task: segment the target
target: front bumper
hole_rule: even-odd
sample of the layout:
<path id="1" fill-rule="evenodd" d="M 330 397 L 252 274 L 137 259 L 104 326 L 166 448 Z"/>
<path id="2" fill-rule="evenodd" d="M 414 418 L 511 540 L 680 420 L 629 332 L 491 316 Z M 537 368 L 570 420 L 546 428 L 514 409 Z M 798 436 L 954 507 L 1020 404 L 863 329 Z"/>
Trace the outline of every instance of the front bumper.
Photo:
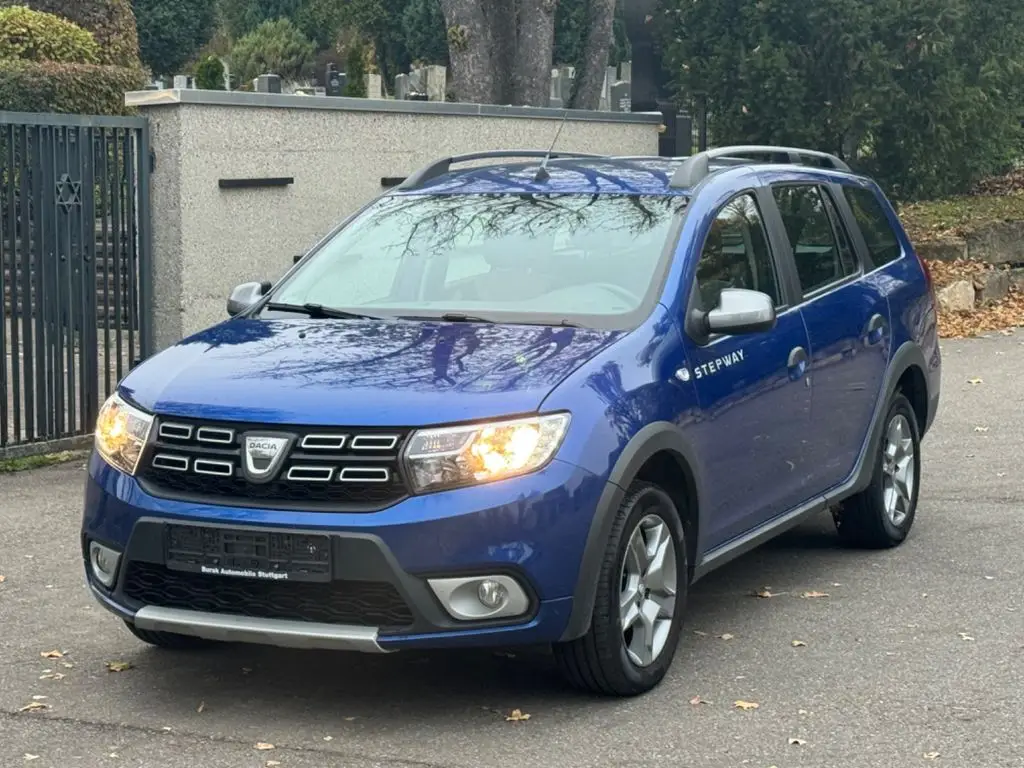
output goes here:
<path id="1" fill-rule="evenodd" d="M 82 546 L 89 586 L 101 605 L 142 629 L 280 646 L 380 652 L 409 647 L 490 646 L 552 642 L 561 639 L 570 614 L 583 549 L 604 482 L 576 466 L 557 461 L 534 475 L 485 486 L 410 498 L 388 509 L 368 514 L 281 511 L 207 505 L 166 500 L 146 494 L 135 481 L 92 457 L 86 491 Z M 330 582 L 323 584 L 281 583 L 229 577 L 185 576 L 165 568 L 164 534 L 167 523 L 329 536 L 333 564 Z M 487 574 L 511 575 L 523 586 L 529 598 L 529 610 L 516 618 L 461 622 L 449 616 L 427 583 L 428 578 Z M 123 552 L 114 584 L 107 590 L 92 576 L 87 559 L 90 540 Z"/>

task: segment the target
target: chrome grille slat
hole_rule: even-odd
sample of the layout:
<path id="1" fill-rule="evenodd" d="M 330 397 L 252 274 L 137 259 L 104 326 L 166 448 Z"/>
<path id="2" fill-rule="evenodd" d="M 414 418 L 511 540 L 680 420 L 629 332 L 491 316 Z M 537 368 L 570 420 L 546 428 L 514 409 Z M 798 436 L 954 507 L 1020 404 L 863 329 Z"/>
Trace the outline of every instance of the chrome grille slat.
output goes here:
<path id="1" fill-rule="evenodd" d="M 291 466 L 287 472 L 286 479 L 290 481 L 307 482 L 330 482 L 334 474 L 334 468 L 330 466 Z"/>
<path id="2" fill-rule="evenodd" d="M 387 451 L 392 450 L 397 446 L 399 438 L 397 435 L 357 435 L 351 440 L 350 444 L 351 450 L 362 451 Z"/>
<path id="3" fill-rule="evenodd" d="M 170 422 L 160 423 L 158 433 L 159 437 L 171 440 L 189 441 L 192 437 L 193 429 L 191 425 L 181 424 Z"/>
<path id="4" fill-rule="evenodd" d="M 186 472 L 189 468 L 189 458 L 182 456 L 178 456 L 167 454 L 158 454 L 153 457 L 152 462 L 153 466 L 163 469 L 178 472 Z"/>
<path id="5" fill-rule="evenodd" d="M 314 434 L 307 434 L 302 440 L 300 444 L 301 448 L 306 450 L 321 451 L 339 451 L 343 449 L 348 437 L 347 435 Z"/>
<path id="6" fill-rule="evenodd" d="M 389 481 L 391 476 L 390 472 L 387 468 L 379 467 L 345 467 L 339 473 L 339 482 L 348 483 L 360 482 L 373 483 L 385 483 Z"/>
<path id="7" fill-rule="evenodd" d="M 230 444 L 234 442 L 235 435 L 233 430 L 224 428 L 204 426 L 198 429 L 196 433 L 196 438 L 198 442 L 218 444 L 221 445 Z"/>
<path id="8" fill-rule="evenodd" d="M 230 477 L 234 475 L 235 468 L 233 463 L 225 461 L 206 459 L 195 459 L 193 463 L 193 471 L 197 474 L 221 477 Z"/>

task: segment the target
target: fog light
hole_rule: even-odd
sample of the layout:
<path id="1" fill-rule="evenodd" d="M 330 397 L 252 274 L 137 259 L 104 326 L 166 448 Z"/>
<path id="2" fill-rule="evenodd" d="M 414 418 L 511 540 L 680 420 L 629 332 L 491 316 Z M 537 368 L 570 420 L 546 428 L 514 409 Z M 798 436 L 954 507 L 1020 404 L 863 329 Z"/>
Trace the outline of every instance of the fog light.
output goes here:
<path id="1" fill-rule="evenodd" d="M 120 555 L 117 551 L 93 541 L 89 547 L 91 569 L 94 576 L 102 585 L 108 588 L 112 586 L 116 578 Z"/>
<path id="2" fill-rule="evenodd" d="M 530 601 L 526 592 L 516 579 L 507 575 L 481 575 L 481 576 L 429 579 L 428 583 L 446 611 L 455 619 L 466 621 L 516 617 L 526 614 L 530 607 Z"/>
<path id="3" fill-rule="evenodd" d="M 492 579 L 488 579 L 480 582 L 477 590 L 478 598 L 485 607 L 496 610 L 501 608 L 508 601 L 508 589 L 502 584 Z"/>

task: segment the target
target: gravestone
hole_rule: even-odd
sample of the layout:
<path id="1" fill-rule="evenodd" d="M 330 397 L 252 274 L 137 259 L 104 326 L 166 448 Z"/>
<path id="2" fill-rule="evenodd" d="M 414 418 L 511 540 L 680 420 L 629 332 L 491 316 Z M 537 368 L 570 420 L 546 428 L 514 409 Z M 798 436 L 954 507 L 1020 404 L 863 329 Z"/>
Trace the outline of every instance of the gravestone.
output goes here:
<path id="1" fill-rule="evenodd" d="M 188 75 L 174 75 L 173 85 L 174 89 L 179 90 L 192 89 L 194 86 L 192 77 Z"/>
<path id="2" fill-rule="evenodd" d="M 382 86 L 382 76 L 379 74 L 367 74 L 365 77 L 367 98 L 372 99 L 383 99 Z"/>
<path id="3" fill-rule="evenodd" d="M 337 71 L 337 66 L 333 63 L 329 63 L 326 67 L 325 74 L 326 94 L 333 97 L 339 97 L 343 95 L 345 84 L 345 75 Z"/>
<path id="4" fill-rule="evenodd" d="M 561 72 L 557 69 L 552 69 L 551 86 L 550 91 L 549 104 L 551 108 L 560 109 L 564 107 L 565 102 L 562 96 L 561 87 Z"/>
<path id="5" fill-rule="evenodd" d="M 280 94 L 282 90 L 281 76 L 274 74 L 265 74 L 257 77 L 254 81 L 254 91 L 261 93 L 269 93 Z"/>
<path id="6" fill-rule="evenodd" d="M 398 74 L 395 79 L 395 98 L 398 100 L 408 100 L 410 91 L 409 78 L 408 74 Z"/>
<path id="7" fill-rule="evenodd" d="M 631 100 L 632 90 L 631 83 L 621 81 L 614 84 L 611 88 L 611 109 L 615 112 L 631 112 Z"/>
<path id="8" fill-rule="evenodd" d="M 619 80 L 622 81 L 632 83 L 632 61 L 627 62 L 621 62 L 620 69 Z"/>
<path id="9" fill-rule="evenodd" d="M 419 69 L 411 70 L 409 74 L 409 83 L 410 93 L 421 94 L 426 94 L 426 70 L 421 68 Z"/>
<path id="10" fill-rule="evenodd" d="M 437 65 L 431 65 L 426 68 L 426 86 L 425 90 L 429 101 L 437 101 L 444 102 L 447 88 L 446 77 L 447 74 L 446 67 Z"/>

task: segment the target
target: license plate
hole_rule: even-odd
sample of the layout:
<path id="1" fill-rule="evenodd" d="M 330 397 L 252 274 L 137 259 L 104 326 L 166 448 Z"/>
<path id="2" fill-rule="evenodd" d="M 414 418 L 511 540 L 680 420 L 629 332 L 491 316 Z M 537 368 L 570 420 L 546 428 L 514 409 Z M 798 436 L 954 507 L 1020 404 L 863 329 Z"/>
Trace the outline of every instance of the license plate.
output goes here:
<path id="1" fill-rule="evenodd" d="M 279 581 L 326 582 L 332 579 L 330 540 L 328 536 L 226 529 L 198 526 L 167 525 L 165 540 L 165 563 L 169 569 L 209 575 Z"/>

